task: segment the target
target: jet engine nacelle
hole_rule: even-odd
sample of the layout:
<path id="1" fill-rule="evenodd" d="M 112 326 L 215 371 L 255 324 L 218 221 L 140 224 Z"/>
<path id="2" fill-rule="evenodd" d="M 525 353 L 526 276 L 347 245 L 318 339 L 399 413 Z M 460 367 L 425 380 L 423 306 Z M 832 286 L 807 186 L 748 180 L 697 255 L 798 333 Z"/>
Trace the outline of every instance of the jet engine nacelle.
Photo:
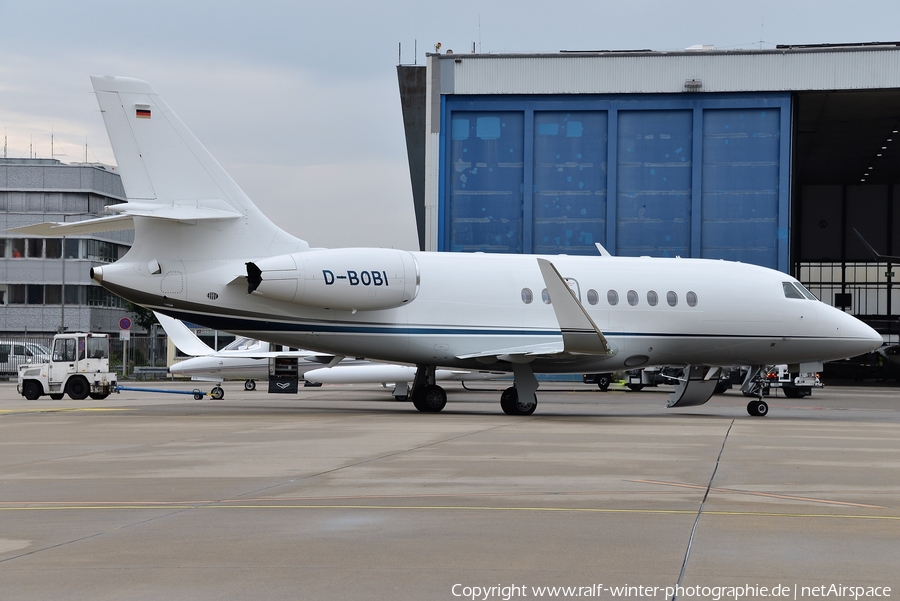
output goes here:
<path id="1" fill-rule="evenodd" d="M 410 252 L 394 249 L 348 248 L 315 250 L 276 256 L 247 264 L 248 292 L 279 300 L 307 306 L 339 310 L 381 310 L 399 307 L 412 301 L 417 296 L 419 281 L 418 263 Z"/>

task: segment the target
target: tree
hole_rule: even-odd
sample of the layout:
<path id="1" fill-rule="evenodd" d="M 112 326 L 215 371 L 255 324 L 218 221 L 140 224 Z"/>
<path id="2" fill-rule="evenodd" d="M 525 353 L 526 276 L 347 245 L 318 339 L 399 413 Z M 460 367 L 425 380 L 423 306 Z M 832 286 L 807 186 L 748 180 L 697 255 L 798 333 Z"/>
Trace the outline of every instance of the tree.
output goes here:
<path id="1" fill-rule="evenodd" d="M 143 329 L 149 334 L 151 331 L 151 325 L 159 323 L 154 314 L 153 311 L 145 307 L 130 302 L 126 302 L 126 310 L 134 315 L 134 324 Z"/>

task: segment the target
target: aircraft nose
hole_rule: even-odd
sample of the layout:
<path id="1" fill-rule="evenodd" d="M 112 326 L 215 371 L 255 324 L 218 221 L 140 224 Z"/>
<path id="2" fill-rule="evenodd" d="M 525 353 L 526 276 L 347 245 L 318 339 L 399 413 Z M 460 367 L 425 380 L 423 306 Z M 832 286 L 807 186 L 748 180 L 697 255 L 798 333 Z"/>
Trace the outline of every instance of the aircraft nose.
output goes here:
<path id="1" fill-rule="evenodd" d="M 860 320 L 846 313 L 841 313 L 842 319 L 840 325 L 840 333 L 841 339 L 847 343 L 852 343 L 857 350 L 852 354 L 859 355 L 876 349 L 884 344 L 884 340 L 881 334 Z"/>

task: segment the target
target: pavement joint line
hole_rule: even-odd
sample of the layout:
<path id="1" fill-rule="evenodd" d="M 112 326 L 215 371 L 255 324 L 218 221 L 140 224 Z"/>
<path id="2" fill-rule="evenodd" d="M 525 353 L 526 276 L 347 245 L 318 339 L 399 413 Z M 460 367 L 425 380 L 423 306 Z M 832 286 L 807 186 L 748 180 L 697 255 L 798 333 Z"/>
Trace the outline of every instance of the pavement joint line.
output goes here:
<path id="1" fill-rule="evenodd" d="M 671 601 L 676 601 L 678 597 L 677 589 L 682 583 L 686 570 L 695 534 L 706 502 L 721 460 L 722 455 L 730 433 L 735 422 L 736 421 L 732 420 L 726 432 L 711 475 L 696 515 L 690 534 L 686 551 L 678 580 Z"/>
<path id="2" fill-rule="evenodd" d="M 190 510 L 219 509 L 283 509 L 295 510 L 318 509 L 345 510 L 386 510 L 390 511 L 403 510 L 430 511 L 540 512 L 614 514 L 677 515 L 696 515 L 696 510 L 619 508 L 503 506 L 419 505 L 357 505 L 281 504 L 208 504 L 152 505 L 89 505 L 0 507 L 0 512 L 7 511 L 27 512 L 32 511 L 147 510 L 172 510 L 169 514 L 151 519 L 157 519 Z M 900 515 L 823 514 L 819 513 L 794 513 L 735 511 L 704 511 L 704 515 L 726 517 L 774 517 L 820 519 L 852 519 L 900 521 Z"/>

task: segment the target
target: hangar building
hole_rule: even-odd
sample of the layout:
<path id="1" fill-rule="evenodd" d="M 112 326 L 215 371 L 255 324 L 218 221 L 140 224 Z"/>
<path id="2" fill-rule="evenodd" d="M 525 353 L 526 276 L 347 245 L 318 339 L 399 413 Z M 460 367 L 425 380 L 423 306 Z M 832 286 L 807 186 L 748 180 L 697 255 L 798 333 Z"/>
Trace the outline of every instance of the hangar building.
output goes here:
<path id="1" fill-rule="evenodd" d="M 425 67 L 398 67 L 421 246 L 427 250 L 596 255 L 598 242 L 615 255 L 719 258 L 759 264 L 795 275 L 823 300 L 863 317 L 886 332 L 895 332 L 900 303 L 891 262 L 874 258 L 854 232 L 855 228 L 882 256 L 900 253 L 900 42 L 849 45 L 780 46 L 773 50 L 720 50 L 701 46 L 677 52 L 629 51 L 562 52 L 554 54 L 430 54 Z"/>

